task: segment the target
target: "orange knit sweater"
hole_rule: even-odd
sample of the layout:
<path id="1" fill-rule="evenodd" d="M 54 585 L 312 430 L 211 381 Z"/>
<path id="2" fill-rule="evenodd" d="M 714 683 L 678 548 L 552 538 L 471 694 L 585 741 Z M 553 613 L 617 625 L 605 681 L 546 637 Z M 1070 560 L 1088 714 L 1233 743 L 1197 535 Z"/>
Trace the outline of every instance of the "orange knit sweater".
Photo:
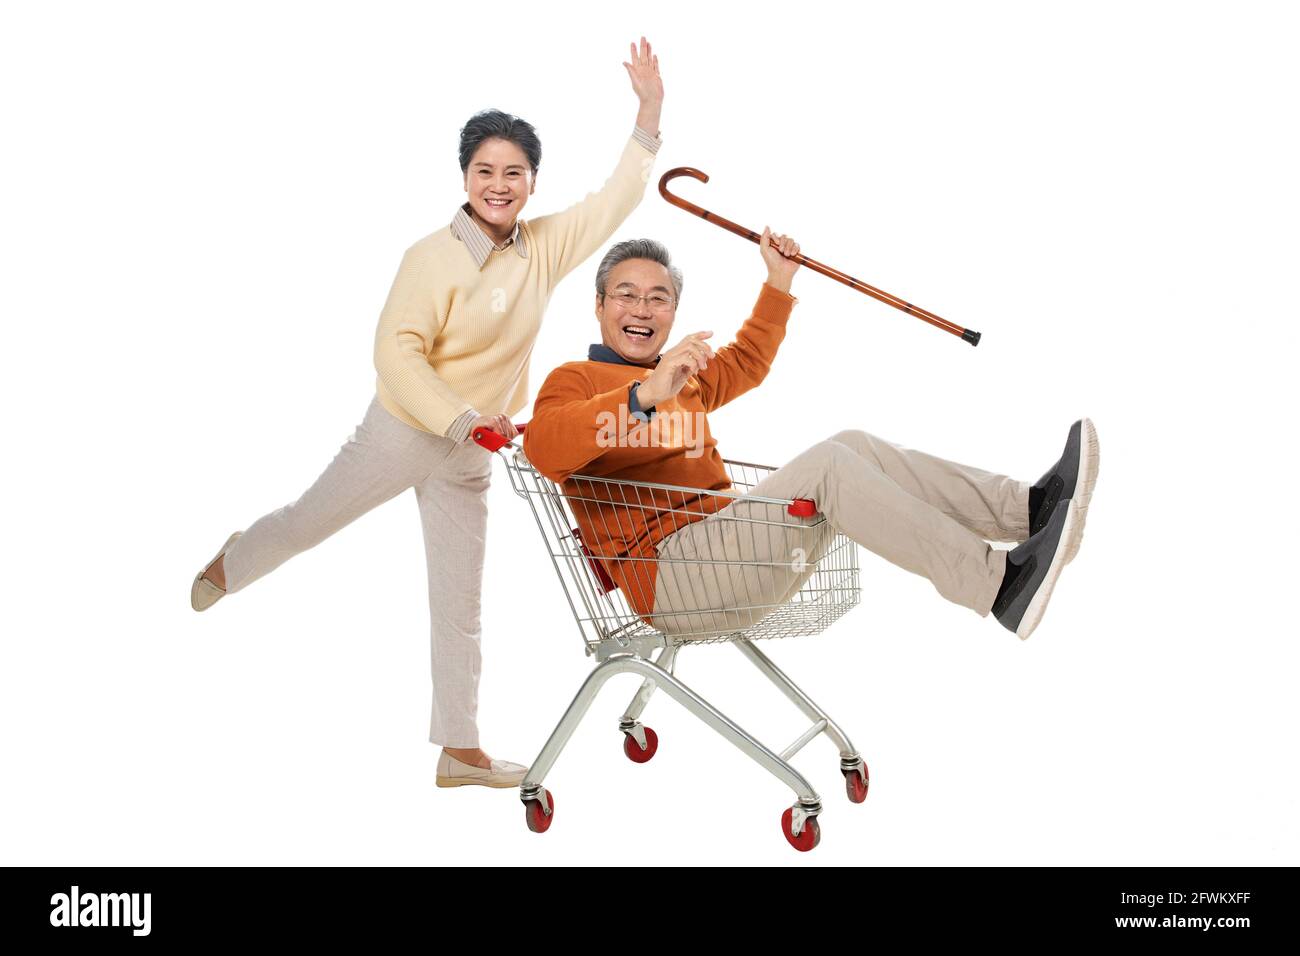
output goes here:
<path id="1" fill-rule="evenodd" d="M 686 486 L 707 492 L 729 489 L 729 480 L 706 416 L 763 381 L 782 341 L 795 298 L 764 283 L 752 313 L 731 344 L 718 349 L 706 369 L 690 379 L 675 398 L 657 405 L 649 423 L 633 417 L 628 409 L 630 385 L 649 376 L 649 367 L 593 361 L 569 362 L 553 370 L 540 389 L 524 438 L 525 455 L 539 472 L 562 487 L 577 520 L 583 543 L 603 564 L 637 613 L 647 615 L 653 610 L 657 544 L 670 533 L 725 506 L 732 500 L 724 496 L 630 489 L 610 482 L 634 481 Z"/>

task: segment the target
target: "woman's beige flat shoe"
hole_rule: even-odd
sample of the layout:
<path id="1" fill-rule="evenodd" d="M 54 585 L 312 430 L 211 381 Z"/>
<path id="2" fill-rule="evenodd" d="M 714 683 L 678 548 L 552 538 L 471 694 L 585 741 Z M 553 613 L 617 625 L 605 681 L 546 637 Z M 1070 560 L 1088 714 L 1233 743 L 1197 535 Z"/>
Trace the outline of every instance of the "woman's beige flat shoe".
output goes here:
<path id="1" fill-rule="evenodd" d="M 526 766 L 502 760 L 491 760 L 491 768 L 481 768 L 465 763 L 443 752 L 438 759 L 436 782 L 437 787 L 451 787 L 467 785 L 479 785 L 494 788 L 510 788 L 520 786 L 528 770 Z"/>
<path id="2" fill-rule="evenodd" d="M 196 576 L 193 582 L 191 592 L 191 603 L 194 610 L 200 612 L 210 607 L 223 597 L 226 591 L 208 580 L 203 576 L 210 567 L 225 554 L 232 543 L 240 536 L 242 532 L 235 532 L 230 536 L 216 556 L 204 566 Z"/>

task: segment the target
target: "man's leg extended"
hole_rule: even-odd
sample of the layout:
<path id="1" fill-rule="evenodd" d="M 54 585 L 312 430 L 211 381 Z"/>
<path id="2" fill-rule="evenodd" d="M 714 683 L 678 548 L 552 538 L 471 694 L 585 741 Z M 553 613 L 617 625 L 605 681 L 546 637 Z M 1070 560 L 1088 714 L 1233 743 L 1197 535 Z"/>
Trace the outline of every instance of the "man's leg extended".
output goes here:
<path id="1" fill-rule="evenodd" d="M 834 528 L 892 563 L 929 579 L 944 598 L 987 616 L 1004 577 L 1006 552 L 990 548 L 979 533 L 963 525 L 947 511 L 910 492 L 888 472 L 903 475 L 910 487 L 932 494 L 965 516 L 974 515 L 988 529 L 1010 532 L 1015 526 L 1007 512 L 1024 489 L 1006 486 L 1012 480 L 990 475 L 987 480 L 960 465 L 954 473 L 947 462 L 917 453 L 903 454 L 863 440 L 864 433 L 847 432 L 813 446 L 754 486 L 752 494 L 786 498 L 812 498 Z M 889 462 L 889 471 L 879 465 L 880 459 Z M 858 448 L 839 440 L 844 435 Z"/>
<path id="2" fill-rule="evenodd" d="M 830 544 L 835 532 L 829 522 L 790 517 L 784 505 L 745 500 L 735 502 L 704 520 L 691 523 L 660 543 L 655 599 L 655 619 L 660 631 L 699 639 L 751 628 L 787 601 L 803 586 Z"/>
<path id="3" fill-rule="evenodd" d="M 844 430 L 828 439 L 846 446 L 909 494 L 927 503 L 979 537 L 991 541 L 1020 543 L 1029 538 L 1029 483 L 951 461 L 895 444 L 860 430 Z"/>

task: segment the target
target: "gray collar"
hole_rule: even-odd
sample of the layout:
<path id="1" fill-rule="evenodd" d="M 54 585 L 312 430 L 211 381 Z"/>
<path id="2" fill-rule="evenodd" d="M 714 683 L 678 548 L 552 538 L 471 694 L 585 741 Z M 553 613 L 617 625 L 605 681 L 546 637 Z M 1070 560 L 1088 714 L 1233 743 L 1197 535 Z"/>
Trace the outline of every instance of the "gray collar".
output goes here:
<path id="1" fill-rule="evenodd" d="M 652 368 L 658 364 L 659 359 L 657 356 L 651 365 L 643 365 L 626 360 L 610 347 L 602 343 L 598 343 L 589 345 L 588 360 L 608 363 L 628 365 L 643 368 Z"/>

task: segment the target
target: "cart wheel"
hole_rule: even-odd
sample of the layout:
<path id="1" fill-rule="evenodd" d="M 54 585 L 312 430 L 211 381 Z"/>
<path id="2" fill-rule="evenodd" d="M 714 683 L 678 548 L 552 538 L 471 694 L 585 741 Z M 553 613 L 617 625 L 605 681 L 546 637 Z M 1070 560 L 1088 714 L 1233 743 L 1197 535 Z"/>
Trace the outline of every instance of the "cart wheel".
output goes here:
<path id="1" fill-rule="evenodd" d="M 525 803 L 526 821 L 528 827 L 532 832 L 541 833 L 546 832 L 553 821 L 555 808 L 555 801 L 549 790 L 545 790 L 546 797 L 552 811 L 548 816 L 543 809 L 542 804 L 539 800 L 530 800 Z"/>
<path id="2" fill-rule="evenodd" d="M 792 820 L 793 808 L 787 808 L 782 817 L 782 830 L 788 842 L 797 850 L 804 852 L 808 851 L 816 847 L 820 841 L 820 828 L 816 816 L 806 819 L 802 832 L 797 837 L 792 834 Z"/>
<path id="3" fill-rule="evenodd" d="M 847 796 L 852 803 L 861 803 L 865 801 L 869 785 L 869 773 L 864 762 L 860 773 L 858 770 L 844 771 Z"/>
<path id="4" fill-rule="evenodd" d="M 643 727 L 646 740 L 646 749 L 643 751 L 638 743 L 631 733 L 625 733 L 623 748 L 627 757 L 635 763 L 647 763 L 657 752 L 658 741 L 656 733 L 650 727 Z"/>

